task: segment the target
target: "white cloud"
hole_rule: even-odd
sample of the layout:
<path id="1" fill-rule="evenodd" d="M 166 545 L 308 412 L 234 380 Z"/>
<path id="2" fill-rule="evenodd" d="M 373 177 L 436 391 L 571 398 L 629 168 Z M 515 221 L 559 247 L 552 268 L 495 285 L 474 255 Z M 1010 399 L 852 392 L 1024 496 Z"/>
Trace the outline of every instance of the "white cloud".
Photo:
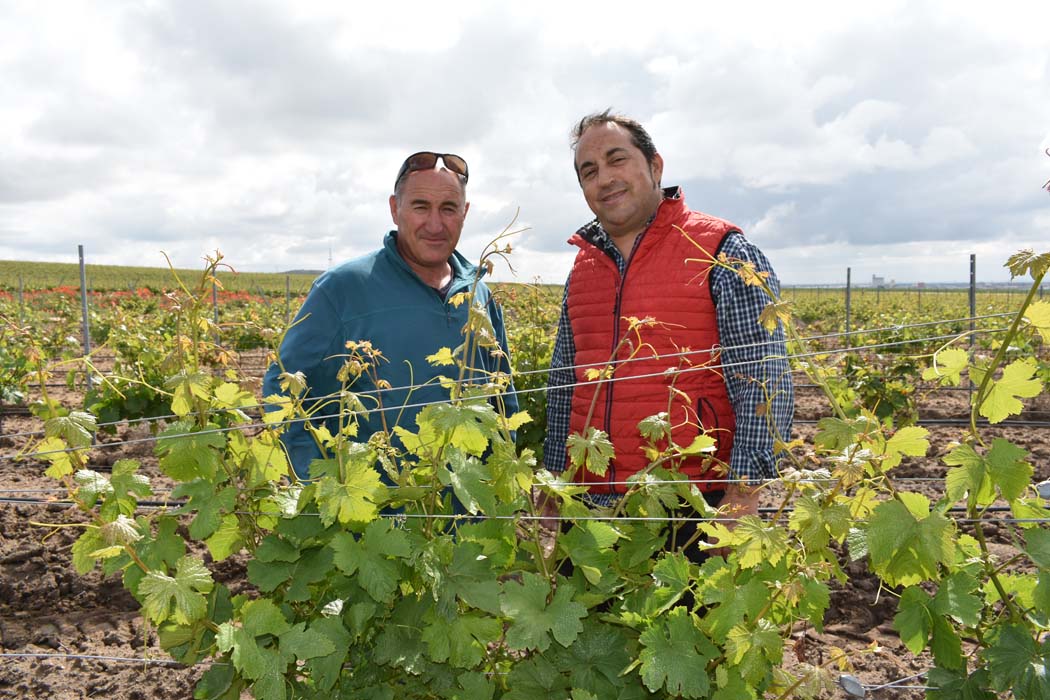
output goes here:
<path id="1" fill-rule="evenodd" d="M 1048 195 L 1038 187 L 1049 178 L 1050 90 L 1045 38 L 1050 8 L 1005 5 L 990 13 L 978 3 L 889 2 L 860 6 L 842 3 L 682 5 L 657 16 L 640 12 L 636 3 L 520 3 L 503 8 L 475 0 L 450 9 L 432 3 L 400 2 L 396 9 L 357 3 L 209 2 L 160 0 L 138 5 L 113 1 L 64 3 L 61 9 L 28 1 L 4 3 L 0 20 L 0 259 L 69 259 L 83 242 L 92 262 L 164 264 L 158 251 L 167 250 L 179 265 L 195 265 L 216 246 L 237 269 L 314 268 L 376 247 L 390 224 L 386 200 L 403 156 L 426 147 L 458 152 L 469 160 L 471 209 L 460 248 L 473 257 L 520 212 L 513 261 L 521 278 L 562 282 L 573 257 L 565 239 L 590 217 L 571 167 L 568 130 L 583 114 L 611 106 L 643 120 L 666 159 L 665 184 L 682 183 L 692 205 L 740 223 L 773 257 L 784 281 L 835 280 L 852 261 L 899 280 L 934 269 L 958 279 L 949 258 L 966 249 L 1003 257 L 1021 243 L 1046 247 Z"/>

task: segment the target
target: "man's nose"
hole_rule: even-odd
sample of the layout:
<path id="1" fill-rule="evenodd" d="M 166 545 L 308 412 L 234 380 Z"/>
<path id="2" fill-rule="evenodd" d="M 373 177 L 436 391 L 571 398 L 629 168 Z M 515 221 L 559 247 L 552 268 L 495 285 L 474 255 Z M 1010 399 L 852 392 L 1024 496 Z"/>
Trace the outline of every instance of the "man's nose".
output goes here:
<path id="1" fill-rule="evenodd" d="M 440 211 L 436 210 L 433 210 L 428 213 L 425 224 L 427 232 L 440 232 L 444 227 L 444 223 L 442 219 Z"/>

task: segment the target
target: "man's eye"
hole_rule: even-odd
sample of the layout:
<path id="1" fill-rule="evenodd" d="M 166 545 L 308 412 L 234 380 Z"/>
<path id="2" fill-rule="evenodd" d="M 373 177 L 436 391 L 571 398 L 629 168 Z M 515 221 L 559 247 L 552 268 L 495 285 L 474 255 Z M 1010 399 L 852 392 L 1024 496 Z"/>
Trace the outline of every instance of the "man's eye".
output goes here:
<path id="1" fill-rule="evenodd" d="M 587 169 L 582 171 L 581 172 L 581 179 L 590 179 L 596 174 L 597 170 L 595 169 Z"/>

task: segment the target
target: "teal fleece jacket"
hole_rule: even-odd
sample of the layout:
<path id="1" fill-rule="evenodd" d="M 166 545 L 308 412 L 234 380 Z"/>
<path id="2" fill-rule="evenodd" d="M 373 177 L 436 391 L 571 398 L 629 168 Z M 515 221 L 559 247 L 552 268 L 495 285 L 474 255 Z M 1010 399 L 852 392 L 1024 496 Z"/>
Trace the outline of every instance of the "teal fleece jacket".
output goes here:
<path id="1" fill-rule="evenodd" d="M 433 380 L 439 375 L 456 376 L 456 367 L 434 367 L 424 359 L 444 347 L 454 350 L 463 344 L 469 309 L 467 303 L 456 306 L 447 301 L 460 292 L 469 291 L 480 271 L 456 251 L 449 260 L 453 279 L 446 297 L 423 282 L 396 251 L 396 230 L 386 235 L 382 249 L 347 262 L 322 274 L 315 282 L 280 347 L 280 357 L 287 372 L 304 372 L 308 386 L 308 397 L 315 398 L 337 393 L 342 386 L 336 375 L 346 360 L 346 341 L 369 341 L 389 360 L 379 366 L 379 376 L 394 388 L 380 393 L 388 430 L 397 424 L 415 432 L 420 404 L 447 401 L 450 395 Z M 322 455 L 302 423 L 291 423 L 282 438 L 297 476 L 308 479 L 309 462 Z M 483 282 L 477 283 L 477 300 L 487 311 L 500 344 L 506 352 L 508 347 L 501 308 Z M 489 372 L 511 372 L 507 360 L 493 357 L 487 348 L 479 348 L 473 364 Z M 360 422 L 357 440 L 365 441 L 384 425 L 379 411 L 373 410 Z M 263 397 L 282 393 L 279 384 L 280 367 L 275 363 L 268 370 L 263 381 Z M 370 378 L 361 377 L 349 389 L 359 394 L 376 390 Z M 502 398 L 508 415 L 518 409 L 513 387 Z M 339 421 L 333 416 L 325 422 L 334 435 Z M 337 403 L 319 412 L 326 415 L 337 412 Z M 365 406 L 372 409 L 375 402 L 365 399 Z M 417 386 L 410 392 L 404 387 Z"/>

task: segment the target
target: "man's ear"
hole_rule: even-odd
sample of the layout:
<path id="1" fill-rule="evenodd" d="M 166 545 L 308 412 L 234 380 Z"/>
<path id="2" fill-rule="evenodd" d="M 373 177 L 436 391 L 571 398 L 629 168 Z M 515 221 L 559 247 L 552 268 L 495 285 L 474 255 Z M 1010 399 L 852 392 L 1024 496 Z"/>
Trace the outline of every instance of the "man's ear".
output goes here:
<path id="1" fill-rule="evenodd" d="M 470 202 L 468 201 L 469 202 L 465 202 L 464 209 L 464 217 L 465 217 L 470 207 Z"/>
<path id="2" fill-rule="evenodd" d="M 392 194 L 389 199 L 389 203 L 391 215 L 395 227 L 398 223 L 397 208 L 398 210 L 396 196 Z"/>
<path id="3" fill-rule="evenodd" d="M 651 165 L 651 172 L 654 181 L 658 187 L 661 185 L 662 178 L 663 164 L 662 156 L 658 153 L 655 153 Z"/>

